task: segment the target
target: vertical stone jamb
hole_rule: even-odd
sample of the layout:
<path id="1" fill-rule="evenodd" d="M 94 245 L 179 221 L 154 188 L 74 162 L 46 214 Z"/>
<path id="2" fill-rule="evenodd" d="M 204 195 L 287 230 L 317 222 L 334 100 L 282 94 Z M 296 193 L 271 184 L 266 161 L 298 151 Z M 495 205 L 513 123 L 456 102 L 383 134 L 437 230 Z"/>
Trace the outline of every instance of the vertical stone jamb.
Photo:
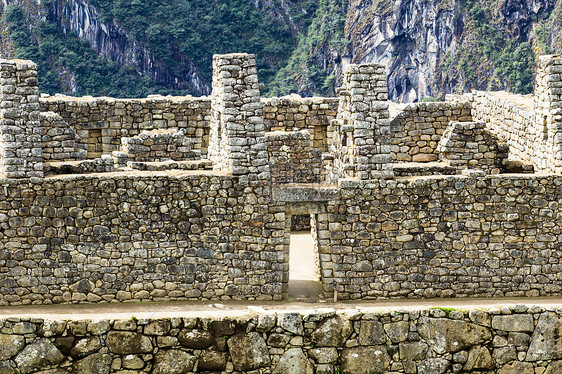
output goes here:
<path id="1" fill-rule="evenodd" d="M 390 143 L 390 124 L 388 108 L 388 93 L 385 68 L 381 65 L 373 64 L 364 64 L 360 65 L 349 65 L 345 71 L 343 85 L 340 91 L 340 101 L 337 118 L 334 122 L 335 138 L 332 150 L 334 157 L 334 161 L 330 177 L 332 181 L 342 178 L 355 177 L 361 180 L 366 180 L 383 177 L 388 178 L 393 176 L 392 167 L 392 159 Z"/>
<path id="2" fill-rule="evenodd" d="M 40 110 L 37 73 L 37 66 L 33 62 L 24 60 L 0 60 L 0 89 L 1 93 L 0 116 L 0 173 L 5 175 L 9 178 L 43 177 L 43 159 L 42 155 Z"/>
<path id="3" fill-rule="evenodd" d="M 264 181 L 270 179 L 268 156 L 265 135 L 263 113 L 263 105 L 260 99 L 260 85 L 258 80 L 255 56 L 251 54 L 236 53 L 236 54 L 215 55 L 213 61 L 213 82 L 209 157 L 213 163 L 215 170 L 226 171 L 238 176 L 247 176 L 250 181 Z"/>
<path id="4" fill-rule="evenodd" d="M 562 173 L 562 56 L 556 56 L 548 55 L 539 57 L 537 72 L 535 92 L 535 123 L 536 127 L 534 132 L 535 144 L 535 155 L 533 162 L 536 171 L 551 172 Z"/>

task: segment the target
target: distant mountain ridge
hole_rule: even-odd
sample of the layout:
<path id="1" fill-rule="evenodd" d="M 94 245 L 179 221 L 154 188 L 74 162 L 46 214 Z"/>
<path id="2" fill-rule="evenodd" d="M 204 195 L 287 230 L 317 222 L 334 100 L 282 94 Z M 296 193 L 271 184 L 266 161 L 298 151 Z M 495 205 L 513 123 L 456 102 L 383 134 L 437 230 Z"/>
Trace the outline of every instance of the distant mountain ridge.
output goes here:
<path id="1" fill-rule="evenodd" d="M 152 93 L 205 95 L 210 93 L 211 59 L 213 53 L 248 52 L 257 54 L 260 77 L 266 85 L 266 95 L 282 95 L 295 92 L 307 97 L 314 94 L 334 95 L 344 67 L 348 63 L 383 63 L 388 69 L 389 96 L 394 101 L 411 102 L 474 89 L 503 89 L 520 93 L 530 93 L 536 55 L 562 51 L 562 0 L 441 0 L 435 1 L 401 0 L 123 0 L 2 0 L 1 45 L 2 57 L 31 58 L 39 63 L 42 92 L 84 95 L 140 96 Z"/>

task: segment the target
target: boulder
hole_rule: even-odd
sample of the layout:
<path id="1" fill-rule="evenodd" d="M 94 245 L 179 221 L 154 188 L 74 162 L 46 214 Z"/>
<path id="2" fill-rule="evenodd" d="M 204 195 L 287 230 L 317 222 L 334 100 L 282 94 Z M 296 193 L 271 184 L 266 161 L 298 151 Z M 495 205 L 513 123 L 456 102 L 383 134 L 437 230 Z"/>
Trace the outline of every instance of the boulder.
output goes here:
<path id="1" fill-rule="evenodd" d="M 311 337 L 311 342 L 317 347 L 342 347 L 349 336 L 350 336 L 353 330 L 351 322 L 347 319 L 345 319 L 340 316 L 334 316 L 336 317 L 329 318 L 322 322 L 319 327 L 312 332 Z"/>
<path id="2" fill-rule="evenodd" d="M 57 364 L 64 359 L 64 355 L 58 350 L 56 346 L 47 339 L 42 338 L 33 343 L 28 345 L 16 356 L 14 360 L 21 373 L 24 374 L 35 372 L 46 367 Z"/>
<path id="3" fill-rule="evenodd" d="M 468 372 L 479 370 L 490 370 L 495 368 L 495 364 L 488 349 L 485 347 L 473 347 L 469 352 L 468 358 L 464 366 L 464 370 Z"/>
<path id="4" fill-rule="evenodd" d="M 342 374 L 373 374 L 386 373 L 390 363 L 390 357 L 387 352 L 386 346 L 374 346 L 372 347 L 359 347 L 344 349 L 342 353 L 341 362 L 341 370 Z"/>
<path id="5" fill-rule="evenodd" d="M 533 364 L 524 362 L 515 361 L 511 364 L 504 366 L 496 372 L 498 374 L 535 374 Z M 554 374 L 557 372 L 548 373 L 548 369 L 544 374 Z"/>
<path id="6" fill-rule="evenodd" d="M 117 354 L 131 354 L 148 353 L 152 352 L 153 347 L 150 338 L 137 333 L 125 331 L 112 331 L 107 334 L 106 344 L 110 352 Z"/>
<path id="7" fill-rule="evenodd" d="M 386 334 L 382 323 L 378 321 L 370 320 L 362 320 L 360 324 L 360 330 L 358 340 L 360 345 L 374 345 L 385 344 L 387 340 Z"/>
<path id="8" fill-rule="evenodd" d="M 555 374 L 562 373 L 562 361 L 555 361 L 551 363 L 550 363 L 547 368 L 544 374 Z"/>
<path id="9" fill-rule="evenodd" d="M 163 350 L 157 353 L 154 358 L 154 365 L 152 373 L 155 374 L 188 374 L 193 368 L 196 360 L 195 356 L 183 351 L 171 349 L 173 350 Z"/>
<path id="10" fill-rule="evenodd" d="M 562 341 L 560 338 L 560 331 L 562 331 L 562 319 L 553 313 L 546 312 L 541 315 L 532 336 L 528 351 L 527 350 L 526 361 L 555 360 L 562 359 Z"/>
<path id="11" fill-rule="evenodd" d="M 83 374 L 108 374 L 110 370 L 112 361 L 111 355 L 107 354 L 95 353 L 75 362 L 73 366 L 73 372 Z"/>
<path id="12" fill-rule="evenodd" d="M 296 335 L 301 335 L 304 331 L 303 327 L 302 318 L 299 313 L 279 313 L 277 320 L 277 325 L 287 331 L 292 333 Z"/>
<path id="13" fill-rule="evenodd" d="M 431 358 L 423 361 L 418 364 L 418 373 L 429 374 L 443 374 L 447 372 L 450 366 L 450 362 L 448 360 L 440 358 Z"/>
<path id="14" fill-rule="evenodd" d="M 24 336 L 18 335 L 12 335 L 0 334 L 0 361 L 4 361 L 9 359 L 16 355 L 16 354 L 22 350 L 25 344 L 25 340 Z"/>
<path id="15" fill-rule="evenodd" d="M 488 328 L 459 320 L 452 320 L 444 318 L 435 318 L 421 317 L 418 323 L 418 332 L 423 339 L 427 341 L 431 349 L 440 354 L 447 352 L 455 352 L 484 342 L 491 339 L 491 334 Z"/>
<path id="16" fill-rule="evenodd" d="M 179 343 L 185 347 L 195 349 L 205 349 L 211 346 L 216 342 L 213 336 L 209 331 L 194 329 L 183 329 L 178 336 Z"/>
<path id="17" fill-rule="evenodd" d="M 239 371 L 245 371 L 254 370 L 269 365 L 271 361 L 268 349 L 264 340 L 260 334 L 256 332 L 251 332 L 247 334 L 237 334 L 228 339 L 227 343 L 229 350 L 235 369 Z"/>
<path id="18" fill-rule="evenodd" d="M 492 328 L 498 330 L 513 332 L 533 332 L 534 328 L 533 317 L 529 314 L 516 314 L 512 315 L 500 315 L 492 317 Z"/>
<path id="19" fill-rule="evenodd" d="M 409 322 L 405 321 L 399 321 L 401 322 L 388 323 L 384 325 L 384 329 L 386 333 L 393 343 L 399 343 L 407 340 L 409 329 Z"/>
<path id="20" fill-rule="evenodd" d="M 80 358 L 96 352 L 101 348 L 101 343 L 99 337 L 87 337 L 89 338 L 84 338 L 77 340 L 75 344 L 70 351 L 70 355 L 74 358 Z"/>
<path id="21" fill-rule="evenodd" d="M 301 348 L 291 348 L 284 353 L 279 362 L 275 368 L 272 374 L 314 374 L 314 369 L 312 365 L 306 356 Z"/>
<path id="22" fill-rule="evenodd" d="M 157 320 L 149 322 L 145 327 L 144 332 L 147 335 L 156 335 L 161 336 L 166 334 L 170 331 L 171 327 L 171 324 L 170 320 L 164 320 Z"/>
<path id="23" fill-rule="evenodd" d="M 421 360 L 425 359 L 428 351 L 428 346 L 426 343 L 418 341 L 419 342 L 404 342 L 399 344 L 399 349 L 400 359 L 404 361 L 417 360 Z"/>
<path id="24" fill-rule="evenodd" d="M 201 353 L 199 358 L 198 369 L 200 371 L 219 371 L 217 372 L 225 371 L 227 363 L 227 357 L 226 353 L 222 352 L 212 351 L 206 350 Z"/>

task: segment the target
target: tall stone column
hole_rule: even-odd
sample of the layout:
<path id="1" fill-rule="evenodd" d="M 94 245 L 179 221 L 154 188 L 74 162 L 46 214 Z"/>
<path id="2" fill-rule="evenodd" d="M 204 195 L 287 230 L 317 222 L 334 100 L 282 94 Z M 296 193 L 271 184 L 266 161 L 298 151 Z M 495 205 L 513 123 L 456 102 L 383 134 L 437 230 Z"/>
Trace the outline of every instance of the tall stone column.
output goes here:
<path id="1" fill-rule="evenodd" d="M 535 93 L 535 129 L 528 134 L 533 138 L 535 152 L 533 161 L 536 171 L 562 173 L 562 56 L 556 56 L 548 55 L 539 57 L 536 80 Z"/>
<path id="2" fill-rule="evenodd" d="M 43 163 L 41 137 L 41 124 L 39 115 L 40 111 L 37 71 L 37 66 L 33 62 L 24 60 L 0 60 L 0 93 L 1 97 L 0 108 L 0 173 L 10 178 L 43 177 Z"/>
<path id="3" fill-rule="evenodd" d="M 332 150 L 334 158 L 333 166 L 329 178 L 334 181 L 340 178 L 355 177 L 361 180 L 392 177 L 392 158 L 390 144 L 390 125 L 388 107 L 388 93 L 385 68 L 381 65 L 373 64 L 363 64 L 361 65 L 348 65 L 344 75 L 343 85 L 340 91 L 340 102 L 337 117 L 333 124 L 335 135 Z"/>
<path id="4" fill-rule="evenodd" d="M 215 170 L 225 171 L 252 181 L 264 181 L 270 178 L 267 148 L 265 137 L 263 113 L 263 106 L 260 99 L 260 85 L 258 80 L 255 56 L 251 54 L 236 53 L 236 54 L 215 55 L 213 61 L 213 82 L 209 157 L 213 163 Z"/>

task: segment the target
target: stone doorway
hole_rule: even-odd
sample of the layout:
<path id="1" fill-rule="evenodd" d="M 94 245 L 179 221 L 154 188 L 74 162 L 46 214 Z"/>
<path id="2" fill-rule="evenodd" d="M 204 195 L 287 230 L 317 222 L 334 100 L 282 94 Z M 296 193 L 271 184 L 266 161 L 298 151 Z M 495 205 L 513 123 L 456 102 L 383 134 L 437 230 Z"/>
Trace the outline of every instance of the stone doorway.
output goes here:
<path id="1" fill-rule="evenodd" d="M 304 230 L 298 226 L 296 231 L 289 228 L 290 234 L 289 259 L 289 283 L 288 288 L 289 298 L 298 301 L 313 301 L 322 298 L 322 285 L 320 279 L 320 274 L 318 257 L 317 252 L 317 235 L 315 235 L 316 225 L 317 221 L 315 215 L 310 215 L 310 230 Z M 291 219 L 288 220 L 290 226 Z"/>

